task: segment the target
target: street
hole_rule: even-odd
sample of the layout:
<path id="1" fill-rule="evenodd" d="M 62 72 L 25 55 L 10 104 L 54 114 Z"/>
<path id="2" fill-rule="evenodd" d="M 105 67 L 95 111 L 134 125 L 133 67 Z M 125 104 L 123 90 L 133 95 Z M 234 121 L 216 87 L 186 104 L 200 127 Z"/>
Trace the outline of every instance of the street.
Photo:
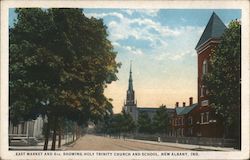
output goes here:
<path id="1" fill-rule="evenodd" d="M 133 141 L 121 139 L 116 139 L 105 137 L 98 136 L 87 134 L 76 141 L 76 143 L 72 146 L 66 148 L 66 150 L 95 150 L 102 151 L 106 150 L 117 151 L 133 151 L 131 150 L 139 151 L 143 151 L 141 150 L 148 151 L 177 151 L 181 150 L 182 151 L 187 150 L 185 149 L 179 148 L 161 145 L 159 144 L 151 144 L 140 142 Z"/>

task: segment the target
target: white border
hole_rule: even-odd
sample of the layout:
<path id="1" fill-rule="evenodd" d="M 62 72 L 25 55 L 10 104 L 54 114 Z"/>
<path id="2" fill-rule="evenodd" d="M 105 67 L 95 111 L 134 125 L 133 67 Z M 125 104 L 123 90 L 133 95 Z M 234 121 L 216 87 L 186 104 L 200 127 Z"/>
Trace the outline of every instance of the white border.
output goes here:
<path id="1" fill-rule="evenodd" d="M 200 156 L 177 157 L 179 156 L 169 157 L 134 157 L 134 159 L 170 159 L 168 158 L 175 159 L 248 159 L 249 157 L 249 120 L 249 77 L 249 41 L 249 14 L 250 16 L 249 7 L 249 1 L 247 0 L 239 1 L 235 0 L 225 0 L 217 1 L 213 0 L 209 1 L 193 1 L 187 0 L 183 1 L 179 0 L 163 1 L 92 1 L 46 1 L 48 0 L 40 1 L 18 1 L 20 0 L 7 1 L 3 0 L 1 3 L 1 61 L 1 69 L 0 71 L 1 75 L 1 94 L 0 123 L 1 121 L 0 129 L 1 133 L 0 134 L 0 152 L 1 158 L 6 159 L 81 159 L 131 159 L 131 157 L 117 157 L 113 156 L 109 157 L 98 157 L 86 156 L 82 157 L 62 156 L 37 157 L 31 156 L 16 156 L 17 151 L 9 151 L 8 148 L 8 76 L 8 14 L 9 8 L 24 7 L 39 7 L 50 8 L 54 7 L 57 8 L 64 7 L 71 8 L 75 7 L 88 8 L 150 8 L 152 9 L 163 8 L 188 9 L 186 8 L 199 9 L 242 9 L 242 83 L 242 150 L 234 152 L 198 152 Z M 83 153 L 85 151 L 78 151 Z"/>

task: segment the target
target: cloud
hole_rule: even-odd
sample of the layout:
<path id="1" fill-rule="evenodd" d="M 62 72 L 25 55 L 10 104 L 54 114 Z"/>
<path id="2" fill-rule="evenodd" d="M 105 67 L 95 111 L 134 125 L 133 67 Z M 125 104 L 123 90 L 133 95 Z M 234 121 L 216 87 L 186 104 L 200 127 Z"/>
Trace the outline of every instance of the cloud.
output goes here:
<path id="1" fill-rule="evenodd" d="M 108 13 L 85 13 L 85 16 L 91 18 L 92 17 L 99 18 L 103 18 L 108 16 L 112 16 L 122 19 L 124 18 L 123 14 L 116 12 L 110 12 Z"/>
<path id="2" fill-rule="evenodd" d="M 167 45 L 167 38 L 169 37 L 173 37 L 181 35 L 178 29 L 174 29 L 167 26 L 164 26 L 159 23 L 152 20 L 153 19 L 145 18 L 128 18 L 124 16 L 122 19 L 109 21 L 107 25 L 109 29 L 110 34 L 110 40 L 113 41 L 125 40 L 131 37 L 137 40 L 145 40 L 149 42 L 149 46 L 154 48 L 160 45 Z M 114 15 L 116 14 L 111 14 Z"/>
<path id="3" fill-rule="evenodd" d="M 114 42 L 112 43 L 116 48 L 121 50 L 125 53 L 136 55 L 141 55 L 139 56 L 143 55 L 143 51 L 140 49 L 133 46 L 123 45 L 122 45 L 117 42 Z"/>
<path id="4" fill-rule="evenodd" d="M 122 46 L 117 42 L 112 42 L 112 45 L 118 47 Z"/>
<path id="5" fill-rule="evenodd" d="M 181 52 L 183 53 L 178 53 L 173 55 L 169 57 L 169 59 L 174 60 L 179 60 L 183 58 L 183 57 L 187 55 L 187 52 Z"/>
<path id="6" fill-rule="evenodd" d="M 153 56 L 151 57 L 156 60 L 179 60 L 183 59 L 186 55 L 193 56 L 193 54 L 189 54 L 185 51 L 193 49 L 197 42 L 204 28 L 205 27 L 185 26 L 181 26 L 171 27 L 165 24 L 165 26 L 152 17 L 156 15 L 159 10 L 146 10 L 138 9 L 140 10 L 129 9 L 119 11 L 100 13 L 87 13 L 86 15 L 90 17 L 103 18 L 108 16 L 112 17 L 116 17 L 116 19 L 110 19 L 105 23 L 108 27 L 109 37 L 116 49 L 120 49 L 126 53 L 137 55 L 149 54 Z M 144 44 L 150 48 L 142 52 L 142 49 L 136 48 L 135 46 L 122 43 L 120 42 L 128 39 L 132 38 L 136 40 L 142 40 L 147 44 Z M 138 13 L 142 16 L 129 16 L 135 13 Z M 180 19 L 183 21 L 186 19 Z"/>
<path id="7" fill-rule="evenodd" d="M 143 55 L 143 54 L 142 50 L 135 47 L 129 46 L 124 46 L 123 48 L 127 50 L 129 54 L 130 53 L 136 55 Z"/>
<path id="8" fill-rule="evenodd" d="M 162 53 L 156 56 L 155 59 L 160 61 L 163 60 L 168 60 L 166 59 L 172 60 L 174 61 L 183 59 L 185 56 L 193 56 L 192 52 L 190 51 L 184 51 L 182 52 L 176 52 L 168 53 L 170 52 L 164 53 Z"/>
<path id="9" fill-rule="evenodd" d="M 159 11 L 159 9 L 126 9 L 121 11 L 131 16 L 132 15 L 135 13 L 138 13 L 144 17 L 145 16 L 153 17 L 157 16 L 157 15 Z"/>
<path id="10" fill-rule="evenodd" d="M 150 46 L 155 46 L 155 42 L 166 44 L 166 42 L 163 37 L 170 36 L 175 36 L 179 35 L 179 32 L 167 26 L 163 26 L 159 23 L 152 20 L 153 19 L 143 17 L 135 18 L 129 18 L 125 16 L 121 13 L 115 12 L 110 12 L 108 13 L 86 13 L 85 15 L 88 17 L 103 18 L 109 16 L 117 17 L 119 19 L 117 20 L 113 20 L 107 24 L 109 29 L 110 35 L 110 39 L 113 41 L 123 40 L 132 37 L 139 40 L 146 40 L 150 42 Z M 135 12 L 142 14 L 140 15 L 156 16 L 159 10 L 148 10 L 144 9 L 132 10 L 127 9 L 129 10 L 121 10 L 124 12 L 131 15 Z"/>

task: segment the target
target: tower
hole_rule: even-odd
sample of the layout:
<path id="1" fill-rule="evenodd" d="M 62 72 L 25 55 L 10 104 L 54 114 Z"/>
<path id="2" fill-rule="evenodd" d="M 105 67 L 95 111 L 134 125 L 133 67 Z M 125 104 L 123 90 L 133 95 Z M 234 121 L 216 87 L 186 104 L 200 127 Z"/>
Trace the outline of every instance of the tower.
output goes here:
<path id="1" fill-rule="evenodd" d="M 209 60 L 213 49 L 215 49 L 220 42 L 220 38 L 224 32 L 226 28 L 226 27 L 219 17 L 213 12 L 205 29 L 197 44 L 196 49 L 198 56 L 198 104 L 201 106 L 208 106 L 208 102 L 207 91 L 206 87 L 202 82 L 202 76 L 209 72 Z"/>
<path id="2" fill-rule="evenodd" d="M 130 67 L 129 80 L 128 88 L 127 92 L 126 101 L 126 106 L 136 106 L 135 101 L 135 97 L 133 87 L 132 71 L 132 63 L 130 63 Z"/>
<path id="3" fill-rule="evenodd" d="M 129 75 L 128 88 L 126 98 L 125 105 L 124 103 L 124 108 L 125 112 L 130 114 L 135 121 L 137 121 L 137 104 L 135 100 L 135 93 L 133 87 L 132 69 L 132 62 L 130 62 L 130 70 Z"/>
<path id="4" fill-rule="evenodd" d="M 197 85 L 198 93 L 198 114 L 199 114 L 198 118 L 197 135 L 201 136 L 210 137 L 221 137 L 223 132 L 221 129 L 223 128 L 221 122 L 216 117 L 215 113 L 213 109 L 209 104 L 208 91 L 205 85 L 202 81 L 204 75 L 206 75 L 209 71 L 209 63 L 210 57 L 212 53 L 212 50 L 216 49 L 216 48 L 220 42 L 220 38 L 224 32 L 226 28 L 226 27 L 219 17 L 213 12 L 206 26 L 204 31 L 201 36 L 195 48 L 197 52 L 198 60 L 198 87 Z"/>

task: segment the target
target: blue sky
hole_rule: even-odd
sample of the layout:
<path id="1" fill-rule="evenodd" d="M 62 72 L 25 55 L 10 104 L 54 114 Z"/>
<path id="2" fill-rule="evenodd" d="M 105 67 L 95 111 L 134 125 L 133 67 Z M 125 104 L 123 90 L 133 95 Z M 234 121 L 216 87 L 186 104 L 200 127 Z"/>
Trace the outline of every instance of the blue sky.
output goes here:
<path id="1" fill-rule="evenodd" d="M 196 9 L 84 9 L 85 16 L 89 17 L 102 18 L 105 24 L 108 28 L 109 37 L 108 38 L 112 43 L 117 54 L 117 62 L 121 62 L 122 66 L 119 70 L 118 76 L 119 80 L 109 85 L 105 92 L 106 96 L 113 99 L 114 112 L 120 112 L 122 108 L 125 99 L 128 82 L 130 60 L 132 60 L 135 95 L 138 102 L 138 106 L 149 107 L 157 107 L 163 104 L 173 108 L 175 102 L 188 102 L 189 97 L 193 96 L 195 102 L 197 99 L 197 57 L 195 47 L 213 11 L 219 16 L 226 25 L 232 20 L 241 18 L 241 10 L 220 10 L 204 9 L 200 10 Z M 14 10 L 10 10 L 10 16 L 9 21 L 11 27 L 15 18 Z"/>

